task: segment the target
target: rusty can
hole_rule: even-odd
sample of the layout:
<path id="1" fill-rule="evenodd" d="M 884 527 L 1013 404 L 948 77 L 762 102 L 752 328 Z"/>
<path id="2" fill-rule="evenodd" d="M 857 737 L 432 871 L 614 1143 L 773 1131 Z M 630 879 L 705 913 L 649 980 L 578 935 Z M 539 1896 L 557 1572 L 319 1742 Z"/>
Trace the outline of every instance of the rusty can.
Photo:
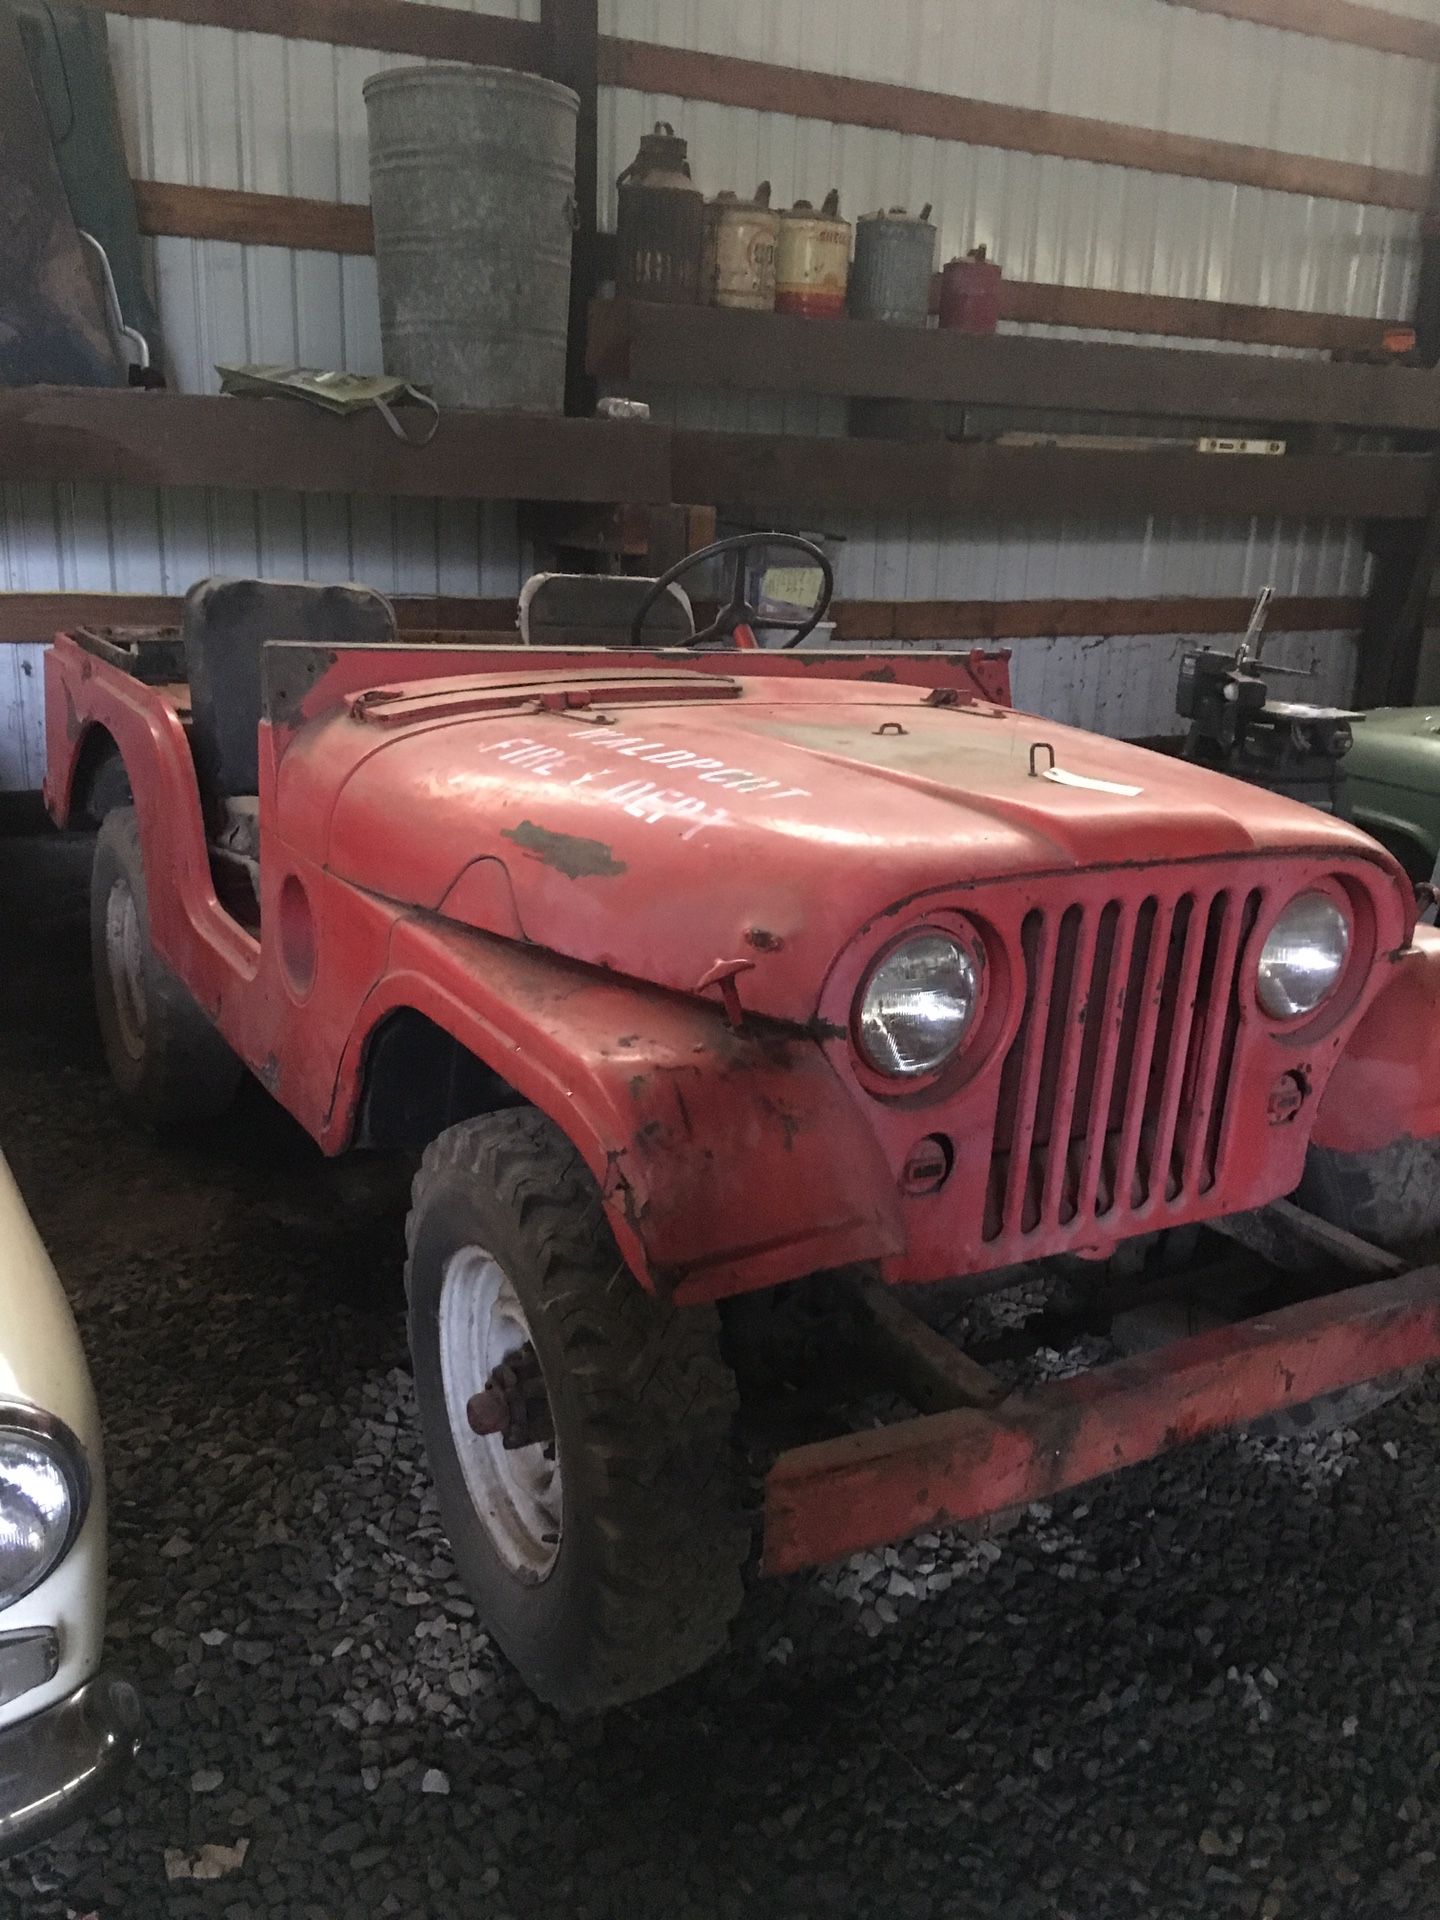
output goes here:
<path id="1" fill-rule="evenodd" d="M 818 211 L 805 199 L 781 213 L 776 262 L 776 312 L 812 318 L 836 318 L 844 315 L 849 269 L 851 228 L 839 215 L 839 190 L 833 188 Z"/>
<path id="2" fill-rule="evenodd" d="M 913 218 L 902 207 L 861 216 L 856 223 L 854 261 L 850 278 L 848 304 L 852 317 L 918 328 L 927 326 L 937 233 L 930 221 L 929 203 Z"/>
<path id="3" fill-rule="evenodd" d="M 994 334 L 998 325 L 1002 271 L 998 264 L 988 259 L 986 246 L 980 244 L 964 258 L 949 261 L 942 271 L 939 308 L 939 323 L 942 328 L 954 329 L 975 335 Z"/>
<path id="4" fill-rule="evenodd" d="M 668 123 L 658 122 L 652 133 L 642 135 L 638 154 L 618 178 L 617 258 L 616 285 L 622 297 L 673 304 L 695 304 L 699 298 L 705 211 L 704 197 L 690 178 L 687 143 Z"/>
<path id="5" fill-rule="evenodd" d="M 716 307 L 756 311 L 772 311 L 775 304 L 777 242 L 780 217 L 770 206 L 771 185 L 767 180 L 759 184 L 751 201 L 741 201 L 733 191 L 724 191 L 707 204 L 702 286 L 705 298 Z"/>

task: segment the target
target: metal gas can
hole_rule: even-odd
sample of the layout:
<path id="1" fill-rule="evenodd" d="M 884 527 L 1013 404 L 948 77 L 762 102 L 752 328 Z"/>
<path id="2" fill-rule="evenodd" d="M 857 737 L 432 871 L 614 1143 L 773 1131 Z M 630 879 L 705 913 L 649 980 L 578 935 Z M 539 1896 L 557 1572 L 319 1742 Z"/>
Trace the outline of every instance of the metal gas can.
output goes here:
<path id="1" fill-rule="evenodd" d="M 776 262 L 776 312 L 814 318 L 832 318 L 843 316 L 848 278 L 851 234 L 850 224 L 839 216 L 839 190 L 833 188 L 818 211 L 805 199 L 781 213 Z"/>
<path id="2" fill-rule="evenodd" d="M 900 207 L 861 216 L 856 223 L 854 256 L 849 285 L 849 309 L 853 317 L 918 328 L 927 325 L 937 233 L 930 219 L 931 206 L 927 203 L 916 218 Z"/>
<path id="3" fill-rule="evenodd" d="M 657 122 L 653 132 L 642 136 L 637 156 L 618 178 L 617 289 L 623 297 L 655 302 L 693 305 L 699 298 L 705 211 L 704 197 L 691 181 L 687 145 L 669 123 Z"/>
<path id="4" fill-rule="evenodd" d="M 945 265 L 941 278 L 939 323 L 942 328 L 951 328 L 975 335 L 994 334 L 998 325 L 1002 271 L 998 264 L 988 259 L 986 247 L 980 244 L 963 259 L 954 259 Z"/>
<path id="5" fill-rule="evenodd" d="M 755 311 L 773 311 L 776 291 L 776 253 L 780 216 L 770 205 L 771 186 L 768 180 L 759 184 L 751 201 L 741 201 L 733 191 L 723 191 L 707 204 L 702 288 L 705 299 L 717 307 Z"/>

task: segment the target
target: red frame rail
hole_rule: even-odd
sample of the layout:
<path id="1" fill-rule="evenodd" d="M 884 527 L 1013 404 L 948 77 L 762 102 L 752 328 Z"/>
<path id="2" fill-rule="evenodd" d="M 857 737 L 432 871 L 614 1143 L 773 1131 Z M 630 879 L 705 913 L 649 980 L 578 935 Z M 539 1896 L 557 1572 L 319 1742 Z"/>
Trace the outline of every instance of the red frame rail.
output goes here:
<path id="1" fill-rule="evenodd" d="M 793 1449 L 779 1457 L 766 1482 L 763 1563 L 766 1573 L 783 1574 L 903 1539 L 921 1530 L 974 1520 L 1070 1489 L 1228 1427 L 1238 1426 L 1345 1387 L 1440 1359 L 1440 1266 L 1426 1266 L 1394 1278 L 1320 1297 L 1173 1343 L 1164 1348 L 1010 1397 L 995 1408 L 948 1411 Z"/>

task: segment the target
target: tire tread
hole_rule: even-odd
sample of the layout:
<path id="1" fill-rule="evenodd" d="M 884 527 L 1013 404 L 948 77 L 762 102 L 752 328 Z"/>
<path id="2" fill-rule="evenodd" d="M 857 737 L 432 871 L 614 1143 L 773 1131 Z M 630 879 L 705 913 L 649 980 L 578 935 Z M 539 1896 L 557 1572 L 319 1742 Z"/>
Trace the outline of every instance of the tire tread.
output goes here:
<path id="1" fill-rule="evenodd" d="M 743 1595 L 741 1572 L 750 1548 L 750 1528 L 735 1486 L 733 1424 L 738 1402 L 734 1377 L 720 1356 L 717 1314 L 709 1307 L 677 1308 L 644 1292 L 613 1243 L 596 1182 L 570 1141 L 536 1110 L 511 1109 L 454 1125 L 430 1143 L 417 1174 L 407 1232 L 408 1273 L 414 1262 L 418 1220 L 436 1184 L 456 1174 L 493 1191 L 509 1206 L 528 1252 L 600 1472 L 593 1522 L 605 1546 L 585 1669 L 562 1677 L 527 1675 L 544 1698 L 570 1711 L 594 1710 L 646 1695 L 690 1673 L 722 1649 Z"/>

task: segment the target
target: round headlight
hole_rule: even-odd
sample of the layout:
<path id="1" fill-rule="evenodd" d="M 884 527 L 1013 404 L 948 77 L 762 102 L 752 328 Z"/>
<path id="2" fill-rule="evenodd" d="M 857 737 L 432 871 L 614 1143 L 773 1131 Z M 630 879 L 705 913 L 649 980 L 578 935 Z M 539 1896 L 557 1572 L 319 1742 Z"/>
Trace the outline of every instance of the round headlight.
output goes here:
<path id="1" fill-rule="evenodd" d="M 935 1072 L 959 1047 L 975 1016 L 980 997 L 980 971 L 976 960 L 953 938 L 937 931 L 914 936 L 891 950 L 872 971 L 857 1000 L 855 1028 L 858 1047 L 867 1064 L 886 1076 L 913 1077 Z"/>
<path id="2" fill-rule="evenodd" d="M 1314 1011 L 1333 991 L 1343 971 L 1350 944 L 1350 923 L 1339 905 L 1325 893 L 1309 892 L 1298 895 L 1281 914 L 1262 947 L 1257 973 L 1257 994 L 1263 1010 L 1278 1020 L 1293 1019 Z"/>
<path id="3" fill-rule="evenodd" d="M 65 1555 L 79 1520 L 82 1494 L 78 1473 L 57 1439 L 40 1432 L 0 1428 L 0 1609 L 11 1604 L 38 1586 Z"/>

